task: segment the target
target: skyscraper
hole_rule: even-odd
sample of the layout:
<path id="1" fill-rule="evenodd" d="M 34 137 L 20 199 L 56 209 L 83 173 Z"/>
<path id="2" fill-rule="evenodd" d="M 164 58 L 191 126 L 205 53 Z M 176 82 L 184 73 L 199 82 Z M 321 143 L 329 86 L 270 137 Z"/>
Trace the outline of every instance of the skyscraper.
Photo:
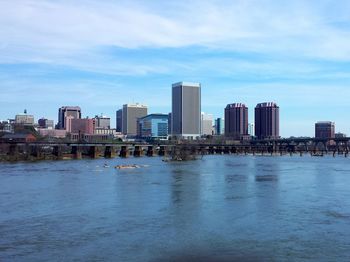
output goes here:
<path id="1" fill-rule="evenodd" d="M 255 108 L 255 136 L 259 139 L 274 139 L 279 138 L 279 108 L 276 103 L 270 102 L 267 102 L 263 103 L 259 103 Z"/>
<path id="2" fill-rule="evenodd" d="M 212 135 L 213 133 L 213 115 L 211 114 L 207 114 L 202 112 L 201 117 L 201 135 Z"/>
<path id="3" fill-rule="evenodd" d="M 218 135 L 223 135 L 225 131 L 225 123 L 224 119 L 220 118 L 217 118 L 215 121 L 215 134 Z"/>
<path id="4" fill-rule="evenodd" d="M 330 121 L 320 121 L 315 124 L 315 138 L 335 138 L 335 123 Z"/>
<path id="5" fill-rule="evenodd" d="M 60 129 L 66 129 L 66 119 L 67 117 L 71 117 L 75 119 L 81 119 L 81 108 L 77 106 L 64 106 L 60 108 L 59 107 L 58 117 L 58 121 L 57 128 Z"/>
<path id="6" fill-rule="evenodd" d="M 232 104 L 228 104 L 225 109 L 225 135 L 236 139 L 240 139 L 244 136 L 248 135 L 248 108 L 244 105 L 246 104 L 238 103 L 234 103 Z"/>
<path id="7" fill-rule="evenodd" d="M 201 130 L 201 85 L 198 83 L 180 82 L 172 85 L 172 118 L 171 122 L 172 126 L 172 135 L 177 137 L 186 138 L 192 139 L 200 136 Z"/>
<path id="8" fill-rule="evenodd" d="M 248 135 L 253 136 L 255 136 L 255 132 L 254 123 L 248 123 Z"/>
<path id="9" fill-rule="evenodd" d="M 137 120 L 147 115 L 147 110 L 148 112 L 147 106 L 142 105 L 137 103 L 138 104 L 127 104 L 123 105 L 122 116 L 122 130 L 123 134 L 130 136 L 136 136 L 137 134 Z"/>
<path id="10" fill-rule="evenodd" d="M 116 111 L 116 131 L 118 132 L 122 132 L 122 119 L 123 111 L 124 110 L 120 109 Z"/>

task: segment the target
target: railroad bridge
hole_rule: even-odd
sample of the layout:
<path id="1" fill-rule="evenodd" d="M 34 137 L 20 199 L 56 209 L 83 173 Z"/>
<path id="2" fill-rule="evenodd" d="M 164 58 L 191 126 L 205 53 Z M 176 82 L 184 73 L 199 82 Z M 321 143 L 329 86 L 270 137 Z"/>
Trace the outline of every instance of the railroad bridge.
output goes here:
<path id="1" fill-rule="evenodd" d="M 286 139 L 253 140 L 245 141 L 226 141 L 222 143 L 218 143 L 211 141 L 164 141 L 164 143 L 158 144 L 132 143 L 50 143 L 44 142 L 22 143 L 13 143 L 1 144 L 0 155 L 7 160 L 25 160 L 48 159 L 64 159 L 68 158 L 79 159 L 86 157 L 96 158 L 103 157 L 109 158 L 118 157 L 127 157 L 132 156 L 136 157 L 145 156 L 164 156 L 171 155 L 178 150 L 185 150 L 193 154 L 203 155 L 210 154 L 251 154 L 256 155 L 295 154 L 304 155 L 302 154 L 321 155 L 331 153 L 335 156 L 336 154 L 341 155 L 348 156 L 350 147 L 350 138 L 314 139 L 316 138 L 290 138 Z"/>

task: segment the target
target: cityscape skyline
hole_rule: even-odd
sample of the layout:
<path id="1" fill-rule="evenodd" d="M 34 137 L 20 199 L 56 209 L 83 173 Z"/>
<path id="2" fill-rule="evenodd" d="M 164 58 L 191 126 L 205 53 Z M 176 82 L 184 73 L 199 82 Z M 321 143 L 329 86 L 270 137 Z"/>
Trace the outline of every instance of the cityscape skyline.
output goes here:
<path id="1" fill-rule="evenodd" d="M 249 107 L 249 122 L 254 122 L 254 107 L 257 103 L 274 100 L 280 107 L 280 135 L 284 137 L 295 136 L 312 136 L 314 132 L 314 123 L 318 121 L 335 121 L 337 131 L 350 134 L 350 124 L 347 117 L 350 77 L 350 18 L 347 12 L 350 8 L 349 1 L 337 1 L 337 5 L 327 1 L 216 1 L 197 1 L 157 2 L 147 3 L 143 1 L 109 1 L 102 3 L 98 1 L 80 2 L 39 0 L 35 1 L 15 1 L 0 2 L 0 92 L 0 119 L 5 120 L 26 109 L 38 118 L 43 117 L 57 121 L 57 109 L 63 105 L 77 105 L 83 108 L 83 115 L 92 117 L 101 112 L 111 117 L 111 125 L 115 127 L 115 111 L 124 104 L 138 102 L 149 106 L 149 113 L 167 113 L 171 111 L 171 91 L 168 84 L 180 81 L 200 82 L 202 86 L 202 111 L 211 114 L 216 118 L 223 118 L 225 105 L 236 102 L 243 103 Z M 187 16 L 194 13 L 203 14 L 198 16 Z"/>
<path id="2" fill-rule="evenodd" d="M 74 110 L 79 110 L 79 118 L 84 119 L 93 119 L 99 117 L 96 113 L 94 116 L 83 115 L 82 111 L 80 106 L 60 106 L 57 119 L 53 118 L 49 118 L 45 116 L 39 117 L 33 114 L 28 113 L 27 109 L 24 109 L 24 114 L 19 112 L 20 113 L 15 114 L 15 117 L 9 117 L 6 119 L 0 119 L 0 121 L 4 121 L 16 118 L 16 122 L 17 121 L 17 117 L 34 116 L 33 123 L 39 123 L 40 120 L 44 120 L 53 121 L 53 125 L 60 129 L 60 122 L 61 110 L 64 108 L 68 108 Z M 123 104 L 121 109 L 119 108 L 114 111 L 114 116 L 110 117 L 103 113 L 101 113 L 101 117 L 107 117 L 110 125 L 108 128 L 116 129 L 118 132 L 118 112 L 123 112 L 123 108 L 131 106 L 137 108 L 144 108 L 146 109 L 145 113 L 141 113 L 141 116 L 145 116 L 161 114 L 171 114 L 171 110 L 169 113 L 163 112 L 147 112 L 149 108 L 148 105 L 143 105 L 137 102 L 133 104 Z M 248 125 L 255 125 L 257 120 L 256 115 L 256 108 L 264 104 L 274 104 L 278 109 L 278 129 L 277 134 L 280 134 L 279 130 L 281 129 L 280 125 L 279 108 L 275 102 L 259 102 L 253 110 L 253 116 L 250 116 L 250 112 L 249 107 L 246 107 L 248 117 L 247 126 L 248 131 Z M 215 129 L 216 121 L 218 118 L 224 120 L 227 115 L 227 108 L 232 105 L 241 105 L 246 106 L 242 103 L 232 103 L 227 105 L 223 109 L 223 117 L 213 117 L 213 114 L 209 114 L 199 111 L 203 122 L 203 116 L 210 116 L 212 120 L 212 124 L 213 132 Z M 313 135 L 299 135 L 302 137 L 304 136 L 311 137 L 315 136 L 315 124 L 324 122 L 329 123 L 329 122 L 335 124 L 335 122 L 326 120 L 318 120 L 313 123 Z M 332 133 L 346 134 L 338 129 L 335 129 Z M 172 85 L 172 89 L 175 85 L 185 83 L 190 83 L 188 82 L 180 82 Z M 201 125 L 200 129 L 203 136 L 203 128 Z M 126 129 L 120 132 L 127 134 Z M 286 136 L 276 135 L 279 137 L 288 137 Z M 197 84 L 201 87 L 201 83 L 194 83 Z M 136 126 L 134 132 L 132 133 L 136 134 Z M 294 138 L 294 135 L 289 136 Z M 225 134 L 232 137 L 231 133 L 231 135 Z M 137 123 L 136 119 L 134 122 Z M 113 123 L 113 119 L 115 120 Z M 169 128 L 170 131 L 170 125 Z"/>

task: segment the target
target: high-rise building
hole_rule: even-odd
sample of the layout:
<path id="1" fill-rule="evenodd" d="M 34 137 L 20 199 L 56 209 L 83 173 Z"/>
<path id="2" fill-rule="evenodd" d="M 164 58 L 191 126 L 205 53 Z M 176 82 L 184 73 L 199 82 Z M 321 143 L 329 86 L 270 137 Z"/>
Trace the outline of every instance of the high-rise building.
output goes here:
<path id="1" fill-rule="evenodd" d="M 279 138 L 279 108 L 276 103 L 270 102 L 267 102 L 263 103 L 259 103 L 255 108 L 255 136 L 259 139 L 274 139 Z"/>
<path id="2" fill-rule="evenodd" d="M 172 113 L 168 113 L 168 135 L 171 135 L 172 133 L 171 126 L 172 128 L 172 122 L 171 121 L 172 117 Z"/>
<path id="3" fill-rule="evenodd" d="M 147 110 L 148 112 L 147 106 L 146 106 L 138 104 L 131 105 L 133 104 L 125 104 L 124 106 L 123 104 L 122 119 L 122 133 L 125 135 L 132 136 L 136 136 L 137 134 L 137 120 L 147 115 Z"/>
<path id="4" fill-rule="evenodd" d="M 77 119 L 81 119 L 81 108 L 77 106 L 64 106 L 60 108 L 58 114 L 58 121 L 57 128 L 60 129 L 66 129 L 66 119 L 67 117 L 71 117 Z"/>
<path id="5" fill-rule="evenodd" d="M 207 114 L 202 112 L 201 115 L 201 135 L 213 135 L 213 115 L 211 114 Z"/>
<path id="6" fill-rule="evenodd" d="M 116 131 L 118 132 L 122 132 L 122 125 L 123 109 L 120 109 L 116 111 Z"/>
<path id="7" fill-rule="evenodd" d="M 234 103 L 232 104 L 228 104 L 225 109 L 225 135 L 236 139 L 240 139 L 248 135 L 248 108 L 244 105 L 246 104 L 238 103 Z"/>
<path id="8" fill-rule="evenodd" d="M 335 123 L 330 121 L 320 121 L 315 124 L 315 138 L 335 138 Z"/>
<path id="9" fill-rule="evenodd" d="M 180 82 L 172 85 L 172 114 L 171 125 L 172 135 L 178 137 L 191 139 L 199 137 L 201 132 L 201 85 L 197 83 Z"/>
<path id="10" fill-rule="evenodd" d="M 144 117 L 138 119 L 138 136 L 142 138 L 149 138 L 166 139 L 168 135 L 168 114 L 151 114 Z"/>
<path id="11" fill-rule="evenodd" d="M 215 134 L 218 135 L 223 135 L 225 131 L 225 123 L 224 119 L 220 118 L 217 118 L 215 121 Z"/>
<path id="12" fill-rule="evenodd" d="M 255 132 L 254 123 L 248 123 L 248 135 L 253 136 L 255 136 Z"/>
<path id="13" fill-rule="evenodd" d="M 110 129 L 110 118 L 106 116 L 104 116 L 101 114 L 100 116 L 96 115 L 95 118 L 95 128 L 106 129 Z"/>

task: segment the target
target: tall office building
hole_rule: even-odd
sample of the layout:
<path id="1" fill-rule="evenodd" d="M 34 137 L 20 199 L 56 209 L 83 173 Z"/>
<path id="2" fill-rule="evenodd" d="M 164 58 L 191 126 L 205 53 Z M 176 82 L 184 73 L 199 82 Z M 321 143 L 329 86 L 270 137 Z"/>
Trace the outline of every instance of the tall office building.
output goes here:
<path id="1" fill-rule="evenodd" d="M 248 135 L 253 136 L 255 136 L 255 132 L 254 123 L 248 123 Z"/>
<path id="2" fill-rule="evenodd" d="M 259 103 L 255 108 L 255 136 L 259 139 L 274 139 L 279 138 L 279 108 L 276 103 L 270 102 L 267 102 L 263 103 Z"/>
<path id="3" fill-rule="evenodd" d="M 143 117 L 147 115 L 147 110 L 148 112 L 147 106 L 146 106 L 138 104 L 131 105 L 133 104 L 125 104 L 124 106 L 123 104 L 122 117 L 122 131 L 124 135 L 132 136 L 136 136 L 137 134 L 137 123 L 138 119 Z"/>
<path id="4" fill-rule="evenodd" d="M 335 123 L 330 121 L 320 121 L 315 124 L 315 138 L 335 138 Z"/>
<path id="5" fill-rule="evenodd" d="M 180 82 L 172 85 L 172 114 L 171 125 L 172 135 L 177 137 L 191 139 L 199 137 L 201 132 L 201 85 L 197 83 Z"/>
<path id="6" fill-rule="evenodd" d="M 168 135 L 171 135 L 172 133 L 171 127 L 172 127 L 171 121 L 172 117 L 172 113 L 168 113 Z"/>
<path id="7" fill-rule="evenodd" d="M 201 115 L 201 135 L 212 135 L 213 133 L 213 115 L 211 114 L 207 114 L 202 112 Z"/>
<path id="8" fill-rule="evenodd" d="M 248 108 L 244 105 L 246 104 L 238 103 L 234 103 L 232 104 L 228 104 L 225 109 L 225 135 L 236 139 L 240 139 L 244 136 L 248 135 Z"/>
<path id="9" fill-rule="evenodd" d="M 215 134 L 218 135 L 223 135 L 225 131 L 225 123 L 224 119 L 220 118 L 217 118 L 215 121 Z"/>
<path id="10" fill-rule="evenodd" d="M 110 118 L 106 116 L 104 116 L 101 114 L 100 116 L 96 115 L 95 118 L 95 128 L 104 129 L 110 129 Z"/>
<path id="11" fill-rule="evenodd" d="M 66 118 L 69 117 L 76 119 L 81 119 L 81 108 L 77 106 L 64 106 L 60 108 L 59 109 L 58 116 L 58 120 L 57 129 L 66 129 Z"/>
<path id="12" fill-rule="evenodd" d="M 122 132 L 122 119 L 123 111 L 124 110 L 120 109 L 116 111 L 116 131 L 118 132 Z"/>

